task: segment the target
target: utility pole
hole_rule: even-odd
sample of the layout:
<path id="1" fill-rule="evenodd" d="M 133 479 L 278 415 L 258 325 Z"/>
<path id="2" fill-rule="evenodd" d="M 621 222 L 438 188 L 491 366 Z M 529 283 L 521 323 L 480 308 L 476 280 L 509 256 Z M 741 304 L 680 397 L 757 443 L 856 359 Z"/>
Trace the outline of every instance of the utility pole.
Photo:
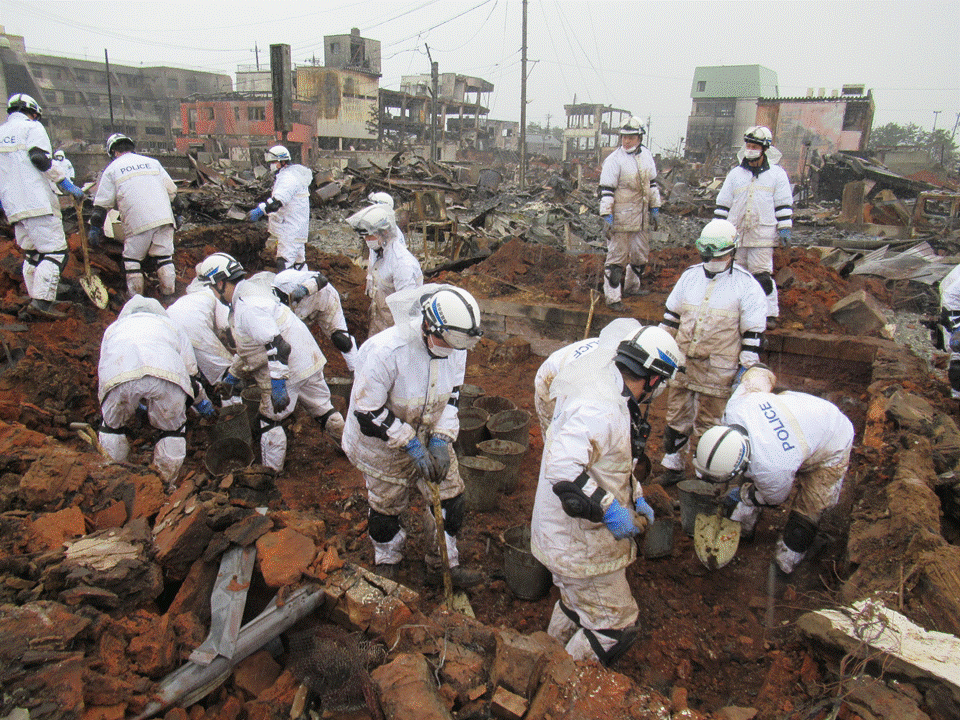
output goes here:
<path id="1" fill-rule="evenodd" d="M 942 111 L 933 111 L 934 117 L 935 115 L 934 120 L 932 132 L 931 134 L 935 133 L 936 131 L 937 122 L 938 116 Z"/>
<path id="2" fill-rule="evenodd" d="M 259 73 L 260 68 L 259 63 L 259 55 L 257 43 L 255 41 L 255 46 L 254 50 L 255 54 L 255 59 L 256 69 Z"/>
<path id="3" fill-rule="evenodd" d="M 522 37 L 521 60 L 520 139 L 520 158 L 519 181 L 519 188 L 522 192 L 525 186 L 526 164 L 526 103 L 527 61 L 527 10 L 528 0 L 522 0 Z"/>
<path id="4" fill-rule="evenodd" d="M 110 75 L 110 69 L 107 49 L 105 47 L 104 51 L 106 78 L 107 82 L 108 100 L 111 132 L 115 131 L 114 116 L 112 98 L 112 91 Z"/>
<path id="5" fill-rule="evenodd" d="M 438 85 L 439 79 L 438 66 L 438 62 L 432 61 L 432 57 L 430 53 L 429 46 L 425 44 L 426 51 L 431 64 L 431 119 L 430 142 L 430 157 L 431 161 L 438 161 L 436 130 L 437 125 Z"/>

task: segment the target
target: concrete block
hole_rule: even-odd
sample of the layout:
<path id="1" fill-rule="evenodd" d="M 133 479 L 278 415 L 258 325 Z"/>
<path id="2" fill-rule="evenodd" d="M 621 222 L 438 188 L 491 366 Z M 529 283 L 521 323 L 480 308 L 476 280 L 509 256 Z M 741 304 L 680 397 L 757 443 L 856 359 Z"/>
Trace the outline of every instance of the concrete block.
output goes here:
<path id="1" fill-rule="evenodd" d="M 864 290 L 859 290 L 838 301 L 830 310 L 830 315 L 835 321 L 859 334 L 868 334 L 879 330 L 885 325 L 886 319 L 878 302 Z"/>
<path id="2" fill-rule="evenodd" d="M 521 720 L 526 712 L 528 707 L 528 701 L 520 696 L 512 693 L 502 687 L 497 687 L 492 699 L 490 708 L 493 715 L 504 720 Z"/>

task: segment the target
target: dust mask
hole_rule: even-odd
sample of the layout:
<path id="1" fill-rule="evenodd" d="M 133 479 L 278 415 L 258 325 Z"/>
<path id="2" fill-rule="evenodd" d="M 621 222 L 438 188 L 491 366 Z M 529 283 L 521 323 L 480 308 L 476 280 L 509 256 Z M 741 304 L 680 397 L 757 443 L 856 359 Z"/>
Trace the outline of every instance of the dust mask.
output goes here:
<path id="1" fill-rule="evenodd" d="M 442 347 L 435 345 L 433 336 L 427 336 L 427 346 L 429 354 L 433 357 L 438 358 L 446 358 L 453 354 L 456 350 L 456 348 L 450 347 Z"/>
<path id="2" fill-rule="evenodd" d="M 269 166 L 270 172 L 273 174 L 277 174 L 280 168 L 280 164 L 276 162 L 273 162 L 269 164 Z"/>
<path id="3" fill-rule="evenodd" d="M 368 237 L 365 242 L 369 250 L 375 252 L 380 250 L 380 241 L 376 238 L 372 238 Z"/>
<path id="4" fill-rule="evenodd" d="M 725 257 L 718 259 L 714 259 L 704 263 L 704 270 L 711 274 L 717 274 L 726 270 L 728 266 L 729 257 Z"/>
<path id="5" fill-rule="evenodd" d="M 744 158 L 749 160 L 753 160 L 758 158 L 762 155 L 762 150 L 754 148 L 748 148 L 744 150 Z"/>

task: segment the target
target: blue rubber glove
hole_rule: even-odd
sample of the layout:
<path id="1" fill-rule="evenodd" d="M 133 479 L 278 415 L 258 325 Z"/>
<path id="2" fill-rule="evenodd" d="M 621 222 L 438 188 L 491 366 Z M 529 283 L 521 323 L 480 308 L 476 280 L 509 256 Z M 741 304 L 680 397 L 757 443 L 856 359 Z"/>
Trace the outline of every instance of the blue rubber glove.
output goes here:
<path id="1" fill-rule="evenodd" d="M 428 445 L 428 451 L 431 457 L 433 466 L 433 478 L 432 482 L 437 483 L 441 482 L 446 476 L 450 466 L 450 459 L 449 444 L 443 437 L 433 435 L 430 439 Z"/>
<path id="2" fill-rule="evenodd" d="M 84 194 L 82 189 L 73 184 L 68 178 L 65 178 L 57 183 L 57 185 L 63 192 L 71 195 L 78 200 L 84 200 Z"/>
<path id="3" fill-rule="evenodd" d="M 299 285 L 290 292 L 289 297 L 291 301 L 297 301 L 301 300 L 308 295 L 308 290 L 304 285 Z"/>
<path id="4" fill-rule="evenodd" d="M 778 230 L 778 234 L 784 246 L 790 247 L 792 232 L 791 228 L 782 228 Z"/>
<path id="5" fill-rule="evenodd" d="M 95 227 L 91 226 L 88 231 L 88 243 L 90 247 L 99 247 L 103 240 L 104 236 L 102 228 Z"/>
<path id="6" fill-rule="evenodd" d="M 431 478 L 433 463 L 430 456 L 418 438 L 414 437 L 404 448 L 413 461 L 417 469 L 425 480 L 432 483 Z"/>
<path id="7" fill-rule="evenodd" d="M 745 372 L 747 368 L 738 365 L 738 369 L 734 377 L 732 382 L 731 389 L 735 389 L 740 383 Z"/>
<path id="8" fill-rule="evenodd" d="M 617 540 L 623 539 L 637 535 L 640 531 L 635 525 L 629 511 L 624 507 L 614 498 L 612 502 L 603 515 L 603 522 Z"/>
<path id="9" fill-rule="evenodd" d="M 195 406 L 195 408 L 202 418 L 213 418 L 216 414 L 215 408 L 209 399 L 205 399 Z"/>
<path id="10" fill-rule="evenodd" d="M 654 208 L 651 208 L 650 211 L 651 217 L 655 220 L 659 219 L 660 210 L 659 206 Z"/>
<path id="11" fill-rule="evenodd" d="M 264 217 L 265 213 L 263 209 L 259 206 L 257 206 L 248 213 L 247 220 L 251 222 L 255 222 L 259 220 Z"/>
<path id="12" fill-rule="evenodd" d="M 951 352 L 960 353 L 960 328 L 951 334 L 949 340 L 949 348 Z"/>
<path id="13" fill-rule="evenodd" d="M 655 515 L 654 511 L 645 498 L 642 496 L 635 500 L 635 509 L 638 514 L 646 517 L 651 525 L 655 519 Z"/>
<path id="14" fill-rule="evenodd" d="M 722 503 L 724 507 L 731 509 L 741 502 L 740 488 L 736 487 L 728 491 L 722 499 Z"/>
<path id="15" fill-rule="evenodd" d="M 184 220 L 184 215 L 176 215 L 174 218 L 174 228 L 178 230 L 183 226 Z"/>
<path id="16" fill-rule="evenodd" d="M 286 379 L 282 378 L 276 379 L 271 378 L 271 400 L 274 411 L 278 413 L 283 411 L 290 404 L 290 398 L 286 386 Z"/>
<path id="17" fill-rule="evenodd" d="M 603 221 L 603 222 L 612 227 L 613 225 L 613 218 L 612 214 L 607 214 L 609 215 L 605 215 L 601 216 Z"/>
<path id="18" fill-rule="evenodd" d="M 236 389 L 240 382 L 239 379 L 228 372 L 216 385 L 215 389 L 222 400 L 226 400 L 235 395 L 236 393 Z"/>

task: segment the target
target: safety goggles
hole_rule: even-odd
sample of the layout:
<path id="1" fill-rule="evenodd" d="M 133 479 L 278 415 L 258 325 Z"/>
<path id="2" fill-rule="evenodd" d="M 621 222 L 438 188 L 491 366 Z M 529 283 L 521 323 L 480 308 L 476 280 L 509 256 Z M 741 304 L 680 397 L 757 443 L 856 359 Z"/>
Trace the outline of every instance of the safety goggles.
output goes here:
<path id="1" fill-rule="evenodd" d="M 482 330 L 478 328 L 472 328 L 468 330 L 457 328 L 448 327 L 434 330 L 432 334 L 441 339 L 450 346 L 462 350 L 470 350 L 474 348 L 479 341 L 483 334 Z"/>

